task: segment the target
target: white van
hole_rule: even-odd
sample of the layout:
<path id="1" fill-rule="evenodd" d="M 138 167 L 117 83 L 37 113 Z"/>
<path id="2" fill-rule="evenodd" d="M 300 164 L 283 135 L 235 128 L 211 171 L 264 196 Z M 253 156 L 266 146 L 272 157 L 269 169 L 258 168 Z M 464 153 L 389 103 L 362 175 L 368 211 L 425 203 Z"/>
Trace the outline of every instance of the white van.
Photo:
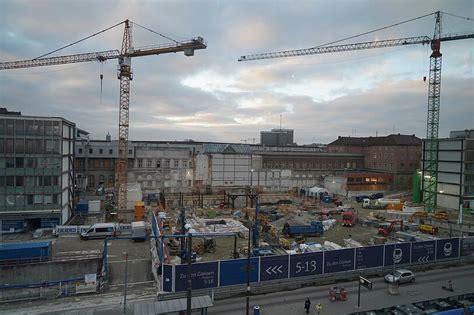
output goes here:
<path id="1" fill-rule="evenodd" d="M 85 240 L 96 238 L 104 238 L 109 237 L 116 236 L 116 234 L 117 228 L 115 223 L 97 223 L 93 225 L 85 232 L 81 233 L 81 238 Z"/>

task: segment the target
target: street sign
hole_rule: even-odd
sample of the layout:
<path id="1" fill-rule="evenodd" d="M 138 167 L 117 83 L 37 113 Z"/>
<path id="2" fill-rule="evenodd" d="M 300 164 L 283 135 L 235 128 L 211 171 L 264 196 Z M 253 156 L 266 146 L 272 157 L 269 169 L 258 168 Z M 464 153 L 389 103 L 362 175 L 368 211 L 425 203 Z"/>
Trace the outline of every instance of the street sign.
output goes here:
<path id="1" fill-rule="evenodd" d="M 409 264 L 411 260 L 410 259 L 410 255 L 411 243 L 399 243 L 395 244 L 389 244 L 385 245 L 385 255 L 384 266 L 389 266 L 405 264 Z"/>
<path id="2" fill-rule="evenodd" d="M 172 265 L 163 265 L 163 291 L 168 292 L 172 292 L 173 275 L 172 272 Z"/>
<path id="3" fill-rule="evenodd" d="M 436 241 L 432 240 L 434 241 L 413 242 L 412 244 L 412 248 L 411 263 L 426 263 L 431 262 L 435 260 L 435 249 Z"/>
<path id="4" fill-rule="evenodd" d="M 363 277 L 359 276 L 359 281 L 360 285 L 370 290 L 372 290 L 373 283 L 369 280 Z"/>
<path id="5" fill-rule="evenodd" d="M 260 266 L 260 281 L 266 281 L 280 279 L 284 279 L 288 278 L 288 255 L 281 256 L 273 256 L 261 257 Z"/>
<path id="6" fill-rule="evenodd" d="M 200 289 L 217 287 L 218 269 L 218 262 L 210 262 L 208 263 L 198 263 L 192 264 L 192 271 L 191 275 L 192 283 L 192 289 Z M 175 281 L 175 292 L 184 291 L 187 289 L 187 264 L 180 265 L 175 265 L 175 273 L 174 277 Z"/>
<path id="7" fill-rule="evenodd" d="M 225 286 L 234 285 L 247 283 L 247 259 L 238 259 L 236 260 L 226 260 L 220 262 L 220 275 L 219 286 Z M 258 258 L 250 258 L 250 282 L 258 282 L 259 262 Z"/>
<path id="8" fill-rule="evenodd" d="M 384 245 L 376 245 L 378 246 L 362 247 L 356 248 L 356 269 L 363 269 L 370 268 L 379 267 L 383 266 L 383 257 Z"/>
<path id="9" fill-rule="evenodd" d="M 330 273 L 346 271 L 353 270 L 354 268 L 354 261 L 355 251 L 353 247 L 348 249 L 334 250 L 329 251 L 325 251 L 324 258 L 324 273 Z"/>
<path id="10" fill-rule="evenodd" d="M 315 252 L 313 253 L 308 253 L 292 255 L 290 257 L 290 278 L 304 276 L 320 275 L 323 271 L 323 252 Z"/>
<path id="11" fill-rule="evenodd" d="M 459 238 L 453 238 L 451 239 L 447 239 L 437 240 L 436 243 L 436 258 L 437 260 L 458 258 L 459 256 Z"/>

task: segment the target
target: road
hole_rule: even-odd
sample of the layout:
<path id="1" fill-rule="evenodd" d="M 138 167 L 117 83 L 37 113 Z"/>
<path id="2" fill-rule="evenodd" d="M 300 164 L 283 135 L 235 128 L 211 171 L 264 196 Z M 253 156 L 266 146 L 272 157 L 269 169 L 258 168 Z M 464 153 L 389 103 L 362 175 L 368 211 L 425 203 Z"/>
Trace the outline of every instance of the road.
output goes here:
<path id="1" fill-rule="evenodd" d="M 344 286 L 348 292 L 348 301 L 331 303 L 327 298 L 329 286 L 309 287 L 291 291 L 285 291 L 251 297 L 251 306 L 260 305 L 262 315 L 270 314 L 274 315 L 283 314 L 304 314 L 304 301 L 308 296 L 312 303 L 312 314 L 317 314 L 313 307 L 317 303 L 323 303 L 323 314 L 341 314 L 391 306 L 397 304 L 402 304 L 448 296 L 474 292 L 472 284 L 474 277 L 473 265 L 452 268 L 435 270 L 417 274 L 416 282 L 412 284 L 400 285 L 399 295 L 394 296 L 387 293 L 387 287 L 382 278 L 370 278 L 374 286 L 372 292 L 362 287 L 361 292 L 361 308 L 357 309 L 357 282 L 338 283 L 339 286 Z M 89 311 L 94 311 L 88 314 L 116 314 L 122 311 L 122 287 L 117 286 L 107 293 L 99 295 L 78 296 L 57 300 L 44 300 L 25 303 L 8 304 L 0 306 L 0 314 L 67 314 L 71 311 L 76 310 L 78 314 Z M 215 301 L 215 306 L 209 309 L 209 314 L 245 314 L 245 297 L 240 297 Z M 151 283 L 142 285 L 136 284 L 129 288 L 128 299 L 129 315 L 133 315 L 133 304 L 145 301 L 153 301 L 156 293 Z M 440 288 L 448 279 L 452 279 L 455 292 L 451 293 Z"/>
<path id="2" fill-rule="evenodd" d="M 250 306 L 259 305 L 262 315 L 270 314 L 274 315 L 281 314 L 304 314 L 304 301 L 308 296 L 313 304 L 310 314 L 317 314 L 313 306 L 318 303 L 323 303 L 323 310 L 321 314 L 343 314 L 380 308 L 400 304 L 404 304 L 436 298 L 474 292 L 472 284 L 474 277 L 474 271 L 472 265 L 468 266 L 447 269 L 435 270 L 417 274 L 416 283 L 401 285 L 399 289 L 399 295 L 390 295 L 382 278 L 369 279 L 373 282 L 373 291 L 361 287 L 361 307 L 357 309 L 357 300 L 358 286 L 357 282 L 340 283 L 337 285 L 345 287 L 348 292 L 348 301 L 329 302 L 328 298 L 328 291 L 330 286 L 308 287 L 292 291 L 280 292 L 252 297 Z M 244 297 L 215 301 L 213 308 L 209 309 L 209 314 L 245 314 L 246 299 Z M 448 279 L 452 279 L 455 292 L 451 293 L 441 289 Z"/>

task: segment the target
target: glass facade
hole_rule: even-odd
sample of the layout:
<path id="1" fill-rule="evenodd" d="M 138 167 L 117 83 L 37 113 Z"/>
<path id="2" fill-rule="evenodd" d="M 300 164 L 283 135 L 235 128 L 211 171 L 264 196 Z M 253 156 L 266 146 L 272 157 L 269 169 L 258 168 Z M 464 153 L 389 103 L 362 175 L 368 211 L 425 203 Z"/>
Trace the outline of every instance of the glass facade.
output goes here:
<path id="1" fill-rule="evenodd" d="M 64 172 L 69 172 L 73 170 L 66 167 L 63 171 L 63 124 L 61 119 L 34 118 L 30 117 L 2 115 L 0 119 L 0 216 L 6 212 L 10 214 L 30 210 L 61 210 L 64 203 L 63 194 L 64 189 L 63 184 Z M 74 138 L 74 133 L 69 136 Z"/>

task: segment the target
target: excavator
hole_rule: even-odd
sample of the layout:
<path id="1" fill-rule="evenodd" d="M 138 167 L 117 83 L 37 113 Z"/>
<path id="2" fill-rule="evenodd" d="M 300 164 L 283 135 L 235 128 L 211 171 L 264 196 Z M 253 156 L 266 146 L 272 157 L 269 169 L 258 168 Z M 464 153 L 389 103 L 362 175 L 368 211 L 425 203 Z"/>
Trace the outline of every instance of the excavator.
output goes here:
<path id="1" fill-rule="evenodd" d="M 403 220 L 394 220 L 393 222 L 392 220 L 388 226 L 380 226 L 378 230 L 378 235 L 383 235 L 384 237 L 388 237 L 395 229 L 396 224 L 397 225 L 400 225 L 400 231 L 403 231 Z"/>

